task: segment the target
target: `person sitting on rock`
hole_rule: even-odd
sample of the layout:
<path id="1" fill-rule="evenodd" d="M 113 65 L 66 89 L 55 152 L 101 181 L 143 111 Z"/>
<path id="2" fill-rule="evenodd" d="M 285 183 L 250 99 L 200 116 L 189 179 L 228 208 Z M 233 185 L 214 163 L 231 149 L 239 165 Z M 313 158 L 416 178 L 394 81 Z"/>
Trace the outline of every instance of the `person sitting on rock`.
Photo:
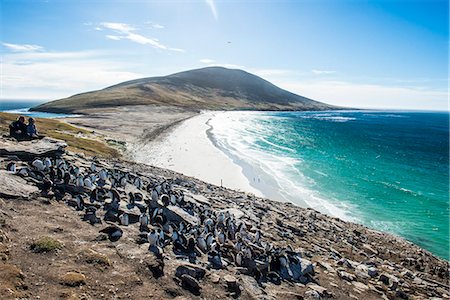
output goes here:
<path id="1" fill-rule="evenodd" d="M 15 138 L 19 140 L 23 139 L 27 137 L 27 126 L 25 123 L 25 117 L 21 116 L 19 116 L 17 120 L 13 122 L 9 125 L 10 135 L 10 136 Z"/>
<path id="2" fill-rule="evenodd" d="M 39 135 L 36 127 L 34 118 L 31 118 L 31 116 L 28 120 L 27 130 L 26 132 L 29 138 L 34 139 L 42 138 Z"/>

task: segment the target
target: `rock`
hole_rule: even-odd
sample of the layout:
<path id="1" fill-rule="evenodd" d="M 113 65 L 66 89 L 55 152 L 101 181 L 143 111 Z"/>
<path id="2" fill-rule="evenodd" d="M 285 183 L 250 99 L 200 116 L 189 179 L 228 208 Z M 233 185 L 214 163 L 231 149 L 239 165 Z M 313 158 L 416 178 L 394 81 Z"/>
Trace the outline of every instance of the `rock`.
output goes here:
<path id="1" fill-rule="evenodd" d="M 0 196 L 6 198 L 30 198 L 30 195 L 39 191 L 37 187 L 29 183 L 24 179 L 5 170 L 0 170 L 0 184 L 1 188 L 0 192 Z"/>
<path id="2" fill-rule="evenodd" d="M 212 283 L 216 284 L 220 282 L 220 278 L 222 278 L 217 274 L 211 274 L 209 277 Z"/>
<path id="3" fill-rule="evenodd" d="M 378 255 L 378 251 L 371 246 L 372 245 L 367 244 L 363 244 L 362 247 L 365 251 L 366 249 L 368 253 L 369 251 L 369 255 L 370 254 Z"/>
<path id="4" fill-rule="evenodd" d="M 228 209 L 224 209 L 217 211 L 220 212 L 224 212 L 222 213 L 228 212 L 233 215 L 234 215 L 235 218 L 238 219 L 242 218 L 244 215 L 244 214 L 241 210 L 234 208 L 226 208 Z"/>
<path id="5" fill-rule="evenodd" d="M 242 276 L 241 279 L 241 286 L 250 296 L 250 298 L 255 299 L 265 299 L 267 298 L 262 298 L 265 296 L 265 292 L 253 277 L 249 276 Z"/>
<path id="6" fill-rule="evenodd" d="M 318 300 L 321 299 L 320 295 L 317 291 L 313 290 L 309 290 L 307 291 L 306 291 L 304 295 L 304 299 Z M 299 299 L 301 299 L 300 297 Z"/>
<path id="7" fill-rule="evenodd" d="M 86 283 L 86 276 L 78 272 L 67 272 L 67 273 L 62 276 L 61 275 L 60 282 L 61 284 L 74 287 L 82 285 Z"/>
<path id="8" fill-rule="evenodd" d="M 379 277 L 379 281 L 380 281 L 386 285 L 392 290 L 394 290 L 397 288 L 399 280 L 398 279 L 398 278 L 392 275 L 386 273 L 382 273 Z"/>
<path id="9" fill-rule="evenodd" d="M 177 267 L 175 275 L 176 277 L 180 277 L 184 274 L 186 274 L 196 279 L 203 279 L 207 271 L 203 268 L 193 264 L 186 263 Z"/>
<path id="10" fill-rule="evenodd" d="M 339 271 L 338 273 L 339 277 L 343 279 L 344 280 L 351 282 L 355 280 L 356 278 L 356 276 L 347 272 L 343 271 Z"/>
<path id="11" fill-rule="evenodd" d="M 200 286 L 198 281 L 193 277 L 187 274 L 182 274 L 181 277 L 181 281 L 182 287 L 188 290 L 194 294 L 196 295 L 200 294 Z"/>
<path id="12" fill-rule="evenodd" d="M 316 284 L 311 283 L 306 286 L 313 290 L 317 292 L 318 292 L 321 297 L 332 297 L 332 294 L 325 288 Z"/>
<path id="13" fill-rule="evenodd" d="M 360 282 L 355 281 L 351 283 L 355 286 L 355 288 L 358 290 L 362 292 L 366 291 L 370 288 L 365 284 Z"/>
<path id="14" fill-rule="evenodd" d="M 161 259 L 155 256 L 156 255 L 148 254 L 150 255 L 146 255 L 142 263 L 144 263 L 143 264 L 147 270 L 149 270 L 154 278 L 159 278 L 163 276 L 164 276 L 164 261 Z"/>
<path id="15" fill-rule="evenodd" d="M 64 154 L 67 144 L 62 141 L 46 137 L 45 138 L 37 140 L 16 142 L 18 141 L 10 139 L 4 139 L 0 140 L 0 156 L 16 156 L 22 160 L 29 161 L 39 157 L 59 157 Z"/>
<path id="16" fill-rule="evenodd" d="M 191 215 L 181 208 L 177 206 L 169 205 L 163 211 L 164 214 L 167 218 L 169 222 L 171 221 L 177 223 L 179 223 L 183 221 L 188 224 L 195 225 L 199 223 L 199 221 L 197 217 Z"/>
<path id="17" fill-rule="evenodd" d="M 239 286 L 237 282 L 237 280 L 234 276 L 228 275 L 226 275 L 223 277 L 225 282 L 226 282 L 227 286 L 230 291 L 234 291 L 239 290 Z"/>

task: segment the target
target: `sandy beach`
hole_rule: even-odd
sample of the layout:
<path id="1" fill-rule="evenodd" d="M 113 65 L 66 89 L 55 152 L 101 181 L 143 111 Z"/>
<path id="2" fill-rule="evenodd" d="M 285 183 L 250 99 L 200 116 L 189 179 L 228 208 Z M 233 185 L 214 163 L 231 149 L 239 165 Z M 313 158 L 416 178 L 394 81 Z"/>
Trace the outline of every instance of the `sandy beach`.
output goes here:
<path id="1" fill-rule="evenodd" d="M 202 112 L 201 114 L 186 120 L 174 128 L 171 132 L 152 140 L 143 140 L 134 144 L 129 144 L 127 150 L 133 161 L 165 168 L 194 177 L 209 183 L 245 192 L 249 192 L 259 196 L 263 195 L 260 191 L 251 186 L 249 180 L 243 174 L 242 168 L 236 164 L 225 154 L 214 145 L 207 135 L 207 131 L 210 127 L 207 123 L 210 119 L 221 112 Z"/>

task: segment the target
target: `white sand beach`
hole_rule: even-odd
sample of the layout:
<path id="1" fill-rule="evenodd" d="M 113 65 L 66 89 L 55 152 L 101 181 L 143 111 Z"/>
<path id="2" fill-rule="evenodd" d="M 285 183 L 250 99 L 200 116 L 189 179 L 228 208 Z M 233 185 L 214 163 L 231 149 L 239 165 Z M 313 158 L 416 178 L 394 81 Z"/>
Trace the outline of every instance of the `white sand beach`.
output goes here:
<path id="1" fill-rule="evenodd" d="M 136 144 L 131 147 L 130 152 L 134 161 L 169 169 L 216 185 L 252 193 L 258 196 L 262 196 L 261 192 L 250 185 L 249 180 L 243 175 L 241 167 L 233 162 L 229 157 L 216 147 L 207 136 L 207 131 L 210 127 L 207 123 L 209 119 L 220 112 L 204 112 L 183 122 L 167 134 L 159 137 L 145 144 Z"/>

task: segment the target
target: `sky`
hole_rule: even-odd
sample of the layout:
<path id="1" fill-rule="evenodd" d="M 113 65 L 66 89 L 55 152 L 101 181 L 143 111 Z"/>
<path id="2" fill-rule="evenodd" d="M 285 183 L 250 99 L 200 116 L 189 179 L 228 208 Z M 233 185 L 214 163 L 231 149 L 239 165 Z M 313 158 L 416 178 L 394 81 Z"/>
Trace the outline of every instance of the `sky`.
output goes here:
<path id="1" fill-rule="evenodd" d="M 363 0 L 231 1 L 183 1 L 45 0 L 0 0 L 1 21 L 0 32 L 1 66 L 0 99 L 27 99 L 52 100 L 83 92 L 99 89 L 131 79 L 166 75 L 182 71 L 210 66 L 244 69 L 294 93 L 331 104 L 350 107 L 448 110 L 449 30 L 449 9 L 447 0 L 379 0 L 375 1 Z"/>

